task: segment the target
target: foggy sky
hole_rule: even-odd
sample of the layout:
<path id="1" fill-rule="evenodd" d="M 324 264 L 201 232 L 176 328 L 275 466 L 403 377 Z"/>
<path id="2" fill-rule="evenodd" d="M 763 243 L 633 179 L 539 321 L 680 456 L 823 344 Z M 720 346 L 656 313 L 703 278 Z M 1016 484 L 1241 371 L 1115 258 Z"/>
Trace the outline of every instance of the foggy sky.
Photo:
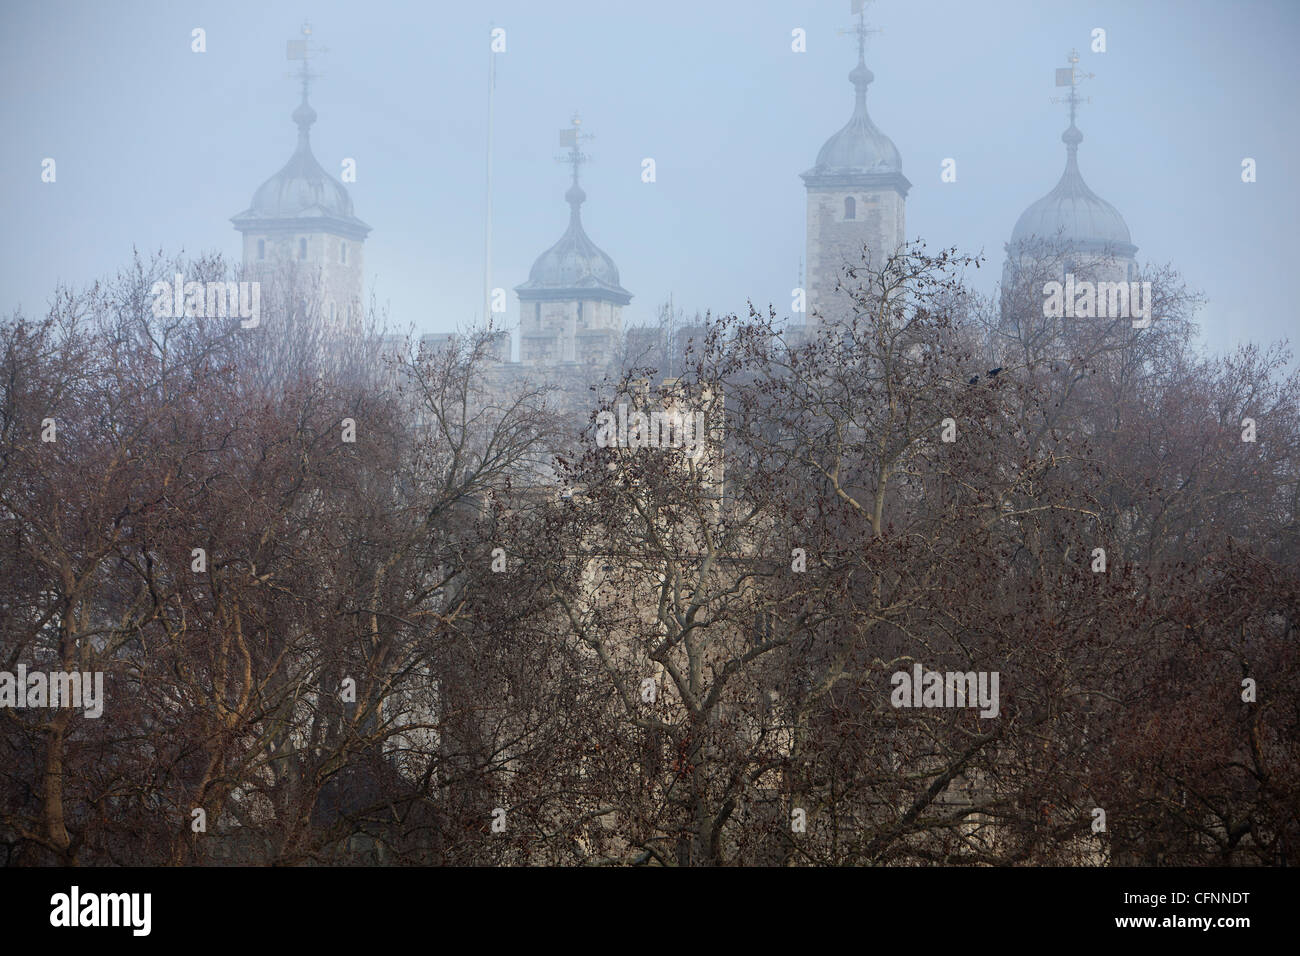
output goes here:
<path id="1" fill-rule="evenodd" d="M 357 216 L 374 228 L 366 243 L 366 281 L 397 326 L 427 333 L 465 327 L 481 313 L 488 29 L 491 22 L 507 30 L 507 52 L 497 57 L 493 285 L 509 289 L 506 328 L 518 324 L 514 287 L 566 227 L 568 170 L 557 162 L 557 132 L 580 110 L 594 161 L 583 169 L 587 234 L 614 259 L 633 298 L 624 325 L 649 323 L 669 294 L 687 313 L 744 311 L 748 300 L 787 316 L 805 242 L 803 173 L 852 112 L 855 41 L 834 31 L 853 24 L 846 0 L 712 0 L 708 2 L 299 2 L 11 3 L 0 14 L 2 253 L 0 257 L 0 313 L 42 314 L 59 280 L 81 286 L 128 263 L 132 250 L 240 255 L 240 237 L 229 221 L 294 151 L 297 89 L 284 49 L 307 17 L 324 54 L 312 93 L 314 155 L 337 178 L 343 157 L 356 158 L 359 181 L 348 186 Z M 988 293 L 1000 275 L 1004 245 L 1020 212 L 1055 186 L 1064 166 L 1065 107 L 1051 104 L 1054 72 L 1073 46 L 1095 78 L 1082 85 L 1080 168 L 1089 186 L 1123 214 L 1142 262 L 1171 263 L 1211 300 L 1198 317 L 1210 349 L 1284 337 L 1297 327 L 1291 283 L 1298 251 L 1294 64 L 1300 9 L 1294 2 L 1099 2 L 883 0 L 868 6 L 868 65 L 876 76 L 867 98 L 873 121 L 898 145 L 908 179 L 907 237 L 990 257 L 972 283 Z M 1258 183 L 1241 183 L 1242 158 L 1257 159 Z M 42 158 L 57 160 L 58 183 L 41 183 Z M 1107 53 L 1089 52 L 1094 27 L 1107 29 Z M 192 28 L 207 30 L 207 53 L 190 52 Z M 940 163 L 956 158 L 958 182 L 940 183 Z M 657 183 L 641 183 L 642 158 L 656 159 Z M 807 30 L 807 53 L 791 52 L 791 30 Z"/>

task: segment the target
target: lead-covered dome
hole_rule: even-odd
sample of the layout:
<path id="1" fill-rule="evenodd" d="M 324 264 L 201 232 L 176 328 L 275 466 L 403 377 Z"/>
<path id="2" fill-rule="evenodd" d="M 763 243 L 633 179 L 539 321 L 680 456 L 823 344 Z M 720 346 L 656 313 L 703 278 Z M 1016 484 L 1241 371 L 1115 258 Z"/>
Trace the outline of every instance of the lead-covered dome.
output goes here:
<path id="1" fill-rule="evenodd" d="M 1077 160 L 1078 145 L 1082 140 L 1082 133 L 1073 125 L 1061 136 L 1067 147 L 1067 162 L 1063 175 L 1052 191 L 1029 206 L 1019 218 L 1012 232 L 1011 245 L 1020 247 L 1032 243 L 1058 243 L 1077 250 L 1099 251 L 1108 250 L 1118 255 L 1131 257 L 1136 251 L 1127 225 L 1116 208 L 1095 194 L 1082 179 Z"/>
<path id="2" fill-rule="evenodd" d="M 355 217 L 351 199 L 345 186 L 324 170 L 314 156 L 310 147 L 309 130 L 318 115 L 305 99 L 292 114 L 299 129 L 298 147 L 284 167 L 262 184 L 255 192 L 249 208 L 232 219 L 237 228 L 244 230 L 262 227 L 271 228 L 278 224 L 303 226 L 302 220 L 313 220 L 320 226 L 363 238 L 371 228 Z"/>
<path id="3" fill-rule="evenodd" d="M 586 234 L 581 222 L 580 207 L 587 195 L 575 182 L 564 195 L 571 208 L 570 222 L 566 231 L 558 241 L 538 257 L 530 270 L 529 280 L 515 289 L 523 298 L 566 297 L 566 293 L 598 292 L 600 297 L 624 304 L 630 303 L 631 294 L 621 287 L 618 269 L 610 256 L 596 246 Z"/>
<path id="4" fill-rule="evenodd" d="M 902 172 L 901 155 L 892 140 L 876 127 L 869 115 L 866 104 L 867 88 L 875 78 L 864 61 L 864 39 L 860 36 L 858 64 L 848 76 L 855 89 L 855 108 L 848 123 L 828 139 L 818 153 L 815 166 L 800 175 L 809 189 L 830 188 L 893 188 L 905 197 L 911 185 Z"/>
<path id="5" fill-rule="evenodd" d="M 866 108 L 866 91 L 874 76 L 862 62 L 848 75 L 856 90 L 855 110 L 848 123 L 826 141 L 818 154 L 813 173 L 880 173 L 901 172 L 902 164 L 899 152 L 892 140 L 877 128 L 872 121 Z"/>

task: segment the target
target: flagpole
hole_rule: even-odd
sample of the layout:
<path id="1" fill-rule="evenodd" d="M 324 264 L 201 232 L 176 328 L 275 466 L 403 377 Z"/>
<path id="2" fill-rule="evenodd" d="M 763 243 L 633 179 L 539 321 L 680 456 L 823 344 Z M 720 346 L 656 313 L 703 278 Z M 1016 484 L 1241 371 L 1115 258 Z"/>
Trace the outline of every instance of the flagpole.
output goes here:
<path id="1" fill-rule="evenodd" d="M 495 73 L 495 54 L 489 41 L 489 82 L 486 162 L 485 179 L 485 237 L 484 260 L 484 316 L 485 326 L 491 326 L 491 289 L 492 195 L 494 115 Z M 492 31 L 490 26 L 489 37 Z"/>

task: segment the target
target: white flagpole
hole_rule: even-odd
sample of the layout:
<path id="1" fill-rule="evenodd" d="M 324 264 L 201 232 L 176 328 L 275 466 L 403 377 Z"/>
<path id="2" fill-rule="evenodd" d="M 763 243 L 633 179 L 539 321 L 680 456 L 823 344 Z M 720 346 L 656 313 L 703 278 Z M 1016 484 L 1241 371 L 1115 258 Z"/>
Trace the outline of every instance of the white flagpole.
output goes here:
<path id="1" fill-rule="evenodd" d="M 484 288 L 484 318 L 485 326 L 491 322 L 491 260 L 492 220 L 492 175 L 495 75 L 495 55 L 489 40 L 489 80 L 487 145 L 486 158 L 485 215 Z"/>

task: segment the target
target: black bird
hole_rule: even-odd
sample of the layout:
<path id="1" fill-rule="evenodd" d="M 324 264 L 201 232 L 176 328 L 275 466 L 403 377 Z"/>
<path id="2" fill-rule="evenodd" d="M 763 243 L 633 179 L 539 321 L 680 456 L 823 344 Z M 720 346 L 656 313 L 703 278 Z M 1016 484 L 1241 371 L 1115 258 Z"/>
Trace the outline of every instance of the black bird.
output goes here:
<path id="1" fill-rule="evenodd" d="M 981 376 L 977 375 L 968 380 L 968 384 L 973 385 L 977 383 L 980 377 Z"/>
<path id="2" fill-rule="evenodd" d="M 998 367 L 989 371 L 988 374 L 991 377 L 998 375 L 1002 369 L 1002 367 Z"/>

